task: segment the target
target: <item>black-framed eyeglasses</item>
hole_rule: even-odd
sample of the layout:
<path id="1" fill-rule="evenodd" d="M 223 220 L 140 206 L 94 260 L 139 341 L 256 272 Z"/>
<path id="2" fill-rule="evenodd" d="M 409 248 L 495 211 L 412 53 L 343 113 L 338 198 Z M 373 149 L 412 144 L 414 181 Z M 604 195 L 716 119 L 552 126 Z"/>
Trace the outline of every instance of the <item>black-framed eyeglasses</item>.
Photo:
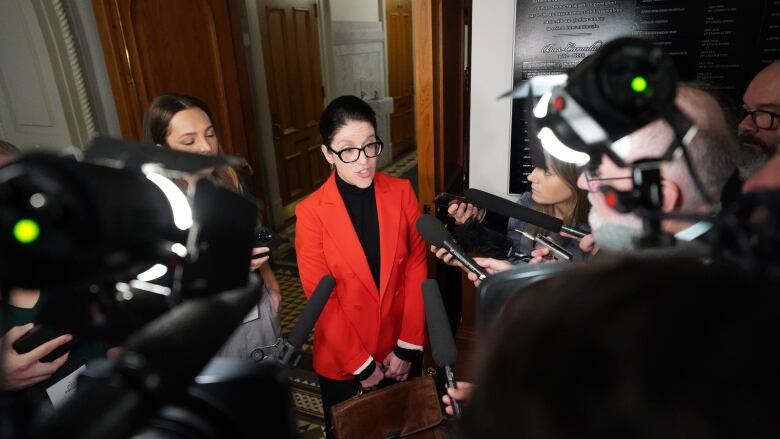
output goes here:
<path id="1" fill-rule="evenodd" d="M 743 120 L 746 116 L 750 116 L 757 128 L 766 130 L 777 128 L 776 122 L 780 119 L 780 113 L 777 113 L 764 110 L 760 110 L 750 111 L 744 108 L 741 108 L 742 117 L 739 120 Z"/>
<path id="2" fill-rule="evenodd" d="M 337 155 L 342 162 L 347 163 L 352 163 L 358 161 L 361 151 L 368 158 L 373 158 L 379 156 L 383 149 L 383 143 L 377 136 L 375 141 L 367 144 L 360 148 L 345 148 L 340 151 L 335 151 L 328 145 L 326 146 L 328 150 Z"/>
<path id="3" fill-rule="evenodd" d="M 585 170 L 584 173 L 586 181 L 590 184 L 590 183 L 595 182 L 612 181 L 630 179 L 632 180 L 634 178 L 630 175 L 626 176 L 612 177 L 601 177 L 596 173 L 589 170 Z"/>

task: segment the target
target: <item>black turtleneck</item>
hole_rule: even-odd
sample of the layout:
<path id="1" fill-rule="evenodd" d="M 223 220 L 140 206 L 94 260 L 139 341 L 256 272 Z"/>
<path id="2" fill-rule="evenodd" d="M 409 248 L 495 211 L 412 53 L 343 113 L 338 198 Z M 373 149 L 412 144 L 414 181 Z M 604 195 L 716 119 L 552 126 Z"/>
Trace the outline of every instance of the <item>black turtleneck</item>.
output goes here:
<path id="1" fill-rule="evenodd" d="M 378 289 L 380 288 L 380 248 L 379 227 L 375 192 L 373 183 L 367 188 L 363 189 L 345 182 L 336 171 L 336 182 L 338 190 L 344 202 L 355 231 L 363 249 L 371 272 Z"/>

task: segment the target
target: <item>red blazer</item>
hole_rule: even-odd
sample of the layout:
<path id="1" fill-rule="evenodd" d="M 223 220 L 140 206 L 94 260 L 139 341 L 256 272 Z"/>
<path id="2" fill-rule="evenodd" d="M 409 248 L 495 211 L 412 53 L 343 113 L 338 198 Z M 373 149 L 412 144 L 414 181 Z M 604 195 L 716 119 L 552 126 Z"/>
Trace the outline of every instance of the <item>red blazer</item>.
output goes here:
<path id="1" fill-rule="evenodd" d="M 295 243 L 299 273 L 305 294 L 309 297 L 322 276 L 328 273 L 336 278 L 336 285 L 315 327 L 313 362 L 314 368 L 320 375 L 337 380 L 354 379 L 354 374 L 371 356 L 381 363 L 400 341 L 422 348 L 425 338 L 425 320 L 421 285 L 427 276 L 426 247 L 415 226 L 419 213 L 418 203 L 410 182 L 377 172 L 374 180 L 380 239 L 380 287 L 378 292 L 363 250 L 336 184 L 333 173 L 322 186 L 296 206 L 297 221 Z"/>

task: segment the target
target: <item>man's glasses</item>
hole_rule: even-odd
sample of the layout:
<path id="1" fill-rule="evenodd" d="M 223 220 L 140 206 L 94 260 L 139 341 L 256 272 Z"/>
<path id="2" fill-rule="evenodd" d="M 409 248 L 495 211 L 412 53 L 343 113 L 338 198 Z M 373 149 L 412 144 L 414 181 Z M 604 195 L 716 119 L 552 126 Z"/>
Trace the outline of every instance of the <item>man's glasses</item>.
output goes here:
<path id="1" fill-rule="evenodd" d="M 359 158 L 361 152 L 363 152 L 367 158 L 373 158 L 378 156 L 381 154 L 383 147 L 383 142 L 377 137 L 375 142 L 369 143 L 360 148 L 345 148 L 340 151 L 333 150 L 329 145 L 327 146 L 328 150 L 337 155 L 342 162 L 347 163 L 356 162 Z"/>
<path id="2" fill-rule="evenodd" d="M 612 177 L 600 177 L 595 171 L 585 170 L 584 175 L 585 173 L 585 178 L 588 183 L 608 181 L 622 180 L 629 179 L 634 179 L 631 175 L 626 176 Z"/>
<path id="3" fill-rule="evenodd" d="M 747 111 L 747 109 L 741 108 L 742 117 L 739 120 L 743 120 L 746 116 L 750 116 L 757 128 L 762 129 L 773 129 L 777 128 L 776 121 L 780 120 L 780 113 L 776 113 L 764 110 Z"/>

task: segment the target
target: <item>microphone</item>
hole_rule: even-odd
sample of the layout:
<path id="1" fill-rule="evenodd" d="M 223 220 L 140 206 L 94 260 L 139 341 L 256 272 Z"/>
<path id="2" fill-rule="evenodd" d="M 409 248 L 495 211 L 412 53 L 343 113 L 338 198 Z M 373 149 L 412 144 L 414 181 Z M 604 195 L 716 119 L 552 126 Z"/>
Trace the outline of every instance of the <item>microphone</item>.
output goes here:
<path id="1" fill-rule="evenodd" d="M 330 275 L 324 275 L 320 280 L 305 306 L 299 318 L 287 339 L 282 337 L 273 345 L 254 349 L 250 355 L 253 360 L 260 363 L 274 361 L 283 366 L 289 366 L 293 356 L 303 345 L 323 310 L 336 284 L 334 277 Z"/>
<path id="2" fill-rule="evenodd" d="M 485 279 L 488 275 L 476 262 L 457 245 L 441 223 L 434 217 L 423 213 L 416 222 L 416 228 L 425 241 L 430 244 L 437 247 L 443 247 L 469 270 L 477 275 L 480 281 Z"/>
<path id="3" fill-rule="evenodd" d="M 428 279 L 423 282 L 422 287 L 425 309 L 428 334 L 433 358 L 436 364 L 444 370 L 447 388 L 456 388 L 453 367 L 457 359 L 457 350 L 445 311 L 438 284 L 436 280 Z M 456 419 L 461 417 L 460 403 L 451 397 L 453 412 Z"/>
<path id="4" fill-rule="evenodd" d="M 473 188 L 471 188 L 465 191 L 466 202 L 476 205 L 489 211 L 497 213 L 504 216 L 515 218 L 555 233 L 565 232 L 576 237 L 581 238 L 587 235 L 588 233 L 578 229 L 564 225 L 562 220 L 527 207 L 522 206 L 516 203 L 498 196 Z"/>

